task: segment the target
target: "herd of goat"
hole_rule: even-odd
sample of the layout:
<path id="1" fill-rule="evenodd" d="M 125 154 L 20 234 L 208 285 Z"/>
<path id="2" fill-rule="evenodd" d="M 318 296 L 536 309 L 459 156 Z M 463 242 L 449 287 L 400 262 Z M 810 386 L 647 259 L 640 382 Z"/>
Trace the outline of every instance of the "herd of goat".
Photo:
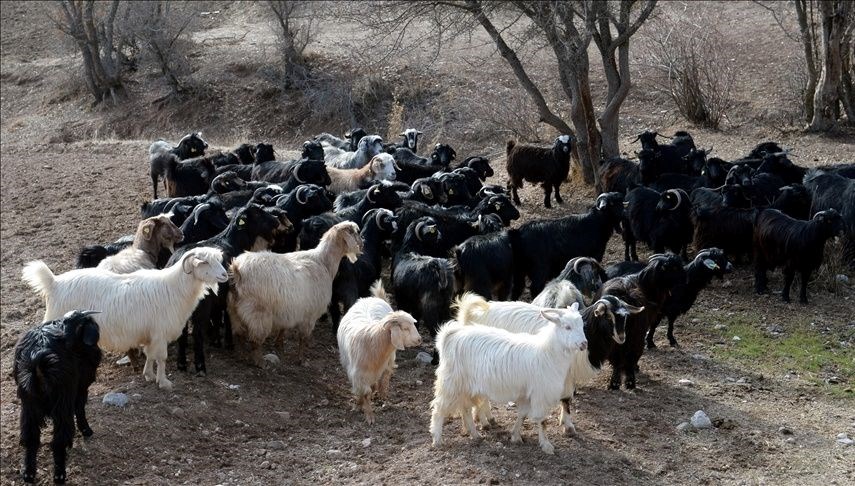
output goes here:
<path id="1" fill-rule="evenodd" d="M 545 206 L 562 201 L 559 188 L 569 175 L 573 138 L 562 134 L 550 148 L 507 142 L 507 188 L 486 182 L 494 173 L 487 158 L 473 155 L 460 162 L 452 146 L 437 143 L 426 157 L 419 156 L 419 130 L 407 129 L 400 144 L 385 144 L 380 137 L 355 128 L 342 139 L 326 133 L 304 143 L 299 160 L 279 161 L 271 144 L 260 143 L 211 154 L 200 132 L 186 135 L 176 146 L 157 140 L 148 150 L 154 199 L 144 204 L 136 233 L 108 244 L 87 246 L 78 254 L 77 269 L 57 276 L 41 260 L 25 264 L 22 279 L 46 300 L 45 323 L 22 335 L 15 352 L 14 375 L 21 400 L 21 442 L 25 449 L 24 481 L 34 482 L 40 429 L 46 417 L 53 419 L 54 482 L 65 482 L 66 449 L 71 445 L 75 423 L 84 437 L 93 434 L 84 415 L 88 392 L 104 350 L 125 354 L 137 369 L 140 349 L 146 357 L 142 375 L 165 389 L 173 388 L 165 370 L 168 344 L 178 340 L 177 367 L 187 371 L 188 331 L 192 331 L 195 372 L 206 374 L 204 340 L 232 349 L 234 335 L 249 345 L 248 359 L 258 367 L 275 360 L 261 349 L 271 336 L 281 351 L 287 336 L 296 338 L 300 361 L 317 322 L 326 313 L 337 335 L 340 358 L 367 421 L 373 423 L 372 398 L 387 394 L 397 351 L 422 343 L 417 326 L 434 338 L 436 377 L 430 429 L 437 446 L 446 416 L 460 415 L 468 432 L 476 437 L 475 419 L 486 426 L 491 422 L 489 401 L 515 401 L 519 409 L 511 441 L 521 441 L 520 429 L 525 417 L 536 422 L 541 449 L 553 453 L 543 427 L 550 408 L 561 402 L 560 423 L 566 433 L 575 432 L 568 409 L 577 385 L 587 382 L 607 360 L 612 366 L 610 389 L 635 388 L 639 359 L 663 317 L 668 319 L 668 341 L 675 347 L 674 321 L 692 306 L 701 290 L 746 257 L 754 260 L 756 292 L 767 291 L 767 270 L 783 267 L 785 302 L 796 272 L 800 274 L 802 303 L 811 274 L 822 264 L 825 241 L 842 233 L 847 253 L 855 242 L 855 164 L 841 164 L 809 170 L 795 165 L 775 142 L 761 143 L 744 158 L 728 163 L 696 147 L 690 134 L 681 131 L 662 145 L 653 131 L 639 134 L 638 161 L 616 158 L 602 161 L 598 174 L 602 191 L 586 212 L 510 226 L 520 216 L 518 191 L 525 181 L 543 185 Z M 613 233 L 623 235 L 626 261 L 607 266 L 601 263 Z M 636 242 L 642 241 L 655 253 L 645 262 L 638 262 Z M 397 310 L 392 309 L 381 278 L 387 265 L 390 288 Z M 161 178 L 168 197 L 156 197 Z M 519 301 L 527 288 L 532 303 Z"/>

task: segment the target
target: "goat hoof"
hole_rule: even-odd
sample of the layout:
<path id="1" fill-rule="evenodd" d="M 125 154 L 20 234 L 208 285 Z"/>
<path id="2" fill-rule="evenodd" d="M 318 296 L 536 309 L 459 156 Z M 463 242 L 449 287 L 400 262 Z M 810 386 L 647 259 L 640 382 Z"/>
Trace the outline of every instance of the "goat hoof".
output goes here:
<path id="1" fill-rule="evenodd" d="M 657 348 L 656 344 L 654 342 L 650 341 L 649 340 L 646 344 L 647 349 L 653 349 Z"/>
<path id="2" fill-rule="evenodd" d="M 35 472 L 29 473 L 25 472 L 22 474 L 22 478 L 25 483 L 29 483 L 31 484 L 35 482 L 36 475 Z"/>
<path id="3" fill-rule="evenodd" d="M 53 480 L 55 484 L 64 484 L 66 481 L 66 474 L 67 473 L 64 472 L 60 473 L 55 473 L 54 476 Z"/>
<path id="4" fill-rule="evenodd" d="M 563 425 L 564 433 L 565 435 L 570 436 L 576 436 L 577 432 L 575 426 L 572 424 L 565 424 Z"/>
<path id="5" fill-rule="evenodd" d="M 80 430 L 82 436 L 87 438 L 93 436 L 94 432 L 93 431 L 90 427 L 85 427 Z"/>
<path id="6" fill-rule="evenodd" d="M 679 348 L 680 347 L 678 342 L 674 339 L 670 339 L 669 342 L 670 346 L 675 348 Z"/>
<path id="7" fill-rule="evenodd" d="M 609 383 L 608 388 L 610 390 L 619 390 L 620 388 L 620 384 L 618 383 Z"/>
<path id="8" fill-rule="evenodd" d="M 554 447 L 551 443 L 545 442 L 541 447 L 542 451 L 547 454 L 550 455 L 554 455 Z"/>
<path id="9" fill-rule="evenodd" d="M 203 367 L 203 369 L 197 369 L 196 374 L 197 377 L 206 377 L 206 371 Z"/>
<path id="10" fill-rule="evenodd" d="M 635 390 L 636 388 L 636 384 L 633 380 L 632 382 L 628 382 L 625 384 L 625 388 L 628 390 Z"/>
<path id="11" fill-rule="evenodd" d="M 799 302 L 802 304 L 808 304 L 808 300 L 806 299 L 801 299 L 800 297 Z"/>
<path id="12" fill-rule="evenodd" d="M 511 443 L 516 444 L 522 443 L 523 441 L 521 436 L 512 436 L 510 440 Z"/>
<path id="13" fill-rule="evenodd" d="M 187 364 L 185 363 L 178 362 L 177 361 L 176 366 L 179 371 L 187 372 L 188 370 Z"/>

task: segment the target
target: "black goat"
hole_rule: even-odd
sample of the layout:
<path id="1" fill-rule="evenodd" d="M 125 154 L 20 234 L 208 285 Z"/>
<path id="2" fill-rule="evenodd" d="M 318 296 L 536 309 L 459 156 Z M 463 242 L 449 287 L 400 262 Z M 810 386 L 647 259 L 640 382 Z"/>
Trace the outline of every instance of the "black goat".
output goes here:
<path id="1" fill-rule="evenodd" d="M 523 180 L 535 183 L 541 183 L 544 191 L 544 204 L 546 208 L 551 208 L 551 195 L 554 188 L 556 203 L 563 203 L 560 193 L 560 186 L 567 178 L 570 168 L 570 159 L 572 152 L 572 141 L 570 135 L 560 135 L 554 142 L 552 148 L 547 148 L 530 145 L 517 145 L 515 141 L 509 140 L 506 146 L 507 161 L 506 166 L 509 179 L 508 186 L 515 204 L 521 205 L 517 190 L 523 188 Z"/>
<path id="2" fill-rule="evenodd" d="M 598 174 L 604 192 L 618 192 L 625 195 L 631 188 L 640 184 L 639 163 L 618 157 L 614 157 L 601 162 Z"/>
<path id="3" fill-rule="evenodd" d="M 825 165 L 818 167 L 818 171 L 819 170 L 830 173 L 834 173 L 843 177 L 850 179 L 855 179 L 855 163 L 840 163 L 838 164 L 831 164 Z"/>
<path id="4" fill-rule="evenodd" d="M 457 165 L 454 169 L 459 169 L 465 167 L 472 169 L 477 173 L 481 181 L 485 181 L 487 177 L 491 177 L 495 174 L 490 164 L 489 159 L 483 156 L 469 156 L 464 161 Z"/>
<path id="5" fill-rule="evenodd" d="M 276 252 L 283 253 L 291 252 L 297 250 L 297 239 L 303 224 L 309 218 L 324 213 L 332 208 L 332 204 L 325 190 L 318 186 L 309 184 L 299 186 L 293 191 L 278 198 L 275 203 L 277 207 L 285 211 L 287 216 L 293 227 L 293 231 L 289 232 L 279 233 L 275 238 L 271 249 Z"/>
<path id="6" fill-rule="evenodd" d="M 600 194 L 596 200 L 594 206 L 585 213 L 552 220 L 538 220 L 527 222 L 516 229 L 508 230 L 514 254 L 514 277 L 512 300 L 518 300 L 525 288 L 526 276 L 530 281 L 530 291 L 532 296 L 539 294 L 548 280 L 559 274 L 569 260 L 578 256 L 587 256 L 601 261 L 607 244 L 614 231 L 618 231 L 623 213 L 623 195 L 618 192 Z"/>
<path id="7" fill-rule="evenodd" d="M 166 183 L 166 189 L 168 197 L 182 197 L 206 194 L 210 188 L 212 180 L 216 177 L 216 170 L 210 158 L 202 157 L 179 161 L 177 157 L 174 157 L 167 162 L 164 176 Z"/>
<path id="8" fill-rule="evenodd" d="M 637 261 L 622 261 L 608 266 L 604 269 L 608 279 L 606 280 L 638 273 L 646 266 L 646 263 Z"/>
<path id="9" fill-rule="evenodd" d="M 446 196 L 446 205 L 468 204 L 473 198 L 480 186 L 474 191 L 470 191 L 470 181 L 464 173 L 454 172 L 438 172 L 432 176 L 443 184 L 443 189 Z M 476 180 L 478 176 L 474 176 Z"/>
<path id="10" fill-rule="evenodd" d="M 692 239 L 693 227 L 691 219 L 691 202 L 687 194 L 682 189 L 670 189 L 662 193 L 643 187 L 639 187 L 630 191 L 626 197 L 626 215 L 622 224 L 626 260 L 638 260 L 636 249 L 636 242 L 641 241 L 647 244 L 654 253 L 660 253 L 668 249 L 676 253 L 686 254 L 686 246 Z"/>
<path id="11" fill-rule="evenodd" d="M 383 208 L 393 210 L 401 206 L 402 202 L 402 197 L 397 193 L 398 186 L 387 181 L 381 181 L 373 185 L 365 191 L 364 195 L 360 201 L 354 205 L 346 207 L 336 212 L 336 215 L 340 217 L 343 221 L 348 220 L 360 224 L 364 216 L 370 209 Z"/>
<path id="12" fill-rule="evenodd" d="M 76 310 L 66 314 L 60 319 L 47 322 L 25 333 L 16 344 L 12 374 L 17 385 L 17 394 L 20 401 L 20 443 L 25 449 L 23 480 L 27 483 L 35 483 L 37 468 L 37 456 L 40 443 L 40 434 L 46 418 L 50 417 L 53 423 L 53 438 L 51 442 L 54 464 L 54 483 L 63 484 L 66 480 L 67 451 L 73 444 L 75 418 L 79 432 L 85 437 L 93 436 L 93 432 L 87 420 L 85 408 L 88 397 L 89 386 L 95 381 L 97 369 L 102 359 L 102 352 L 98 346 L 99 326 L 90 315 L 98 312 Z"/>
<path id="13" fill-rule="evenodd" d="M 413 201 L 408 201 L 396 211 L 400 228 L 394 238 L 394 246 L 398 246 L 405 236 L 404 227 L 408 228 L 412 222 L 425 216 L 430 216 L 443 236 L 433 250 L 437 256 L 448 256 L 449 251 L 456 245 L 477 234 L 485 234 L 501 230 L 503 226 L 499 217 L 492 219 L 488 217 L 492 212 L 485 214 L 479 214 L 472 212 L 457 212 L 438 207 L 433 207 Z"/>
<path id="14" fill-rule="evenodd" d="M 840 213 L 844 226 L 843 253 L 844 259 L 850 263 L 850 267 L 855 267 L 855 180 L 846 177 L 839 172 L 822 170 L 812 170 L 805 176 L 804 185 L 812 196 L 811 215 L 823 210 L 834 209 Z"/>
<path id="15" fill-rule="evenodd" d="M 459 292 L 474 292 L 489 300 L 508 300 L 513 280 L 513 252 L 507 230 L 472 236 L 454 248 L 456 265 L 455 275 Z"/>
<path id="16" fill-rule="evenodd" d="M 214 247 L 223 250 L 223 267 L 228 268 L 232 260 L 243 252 L 256 248 L 266 249 L 274 239 L 278 233 L 294 231 L 284 211 L 277 208 L 263 208 L 257 205 L 250 205 L 237 211 L 228 226 L 220 233 L 210 238 L 177 249 L 167 265 L 176 264 L 188 250 L 200 247 Z M 201 376 L 207 374 L 204 351 L 204 334 L 211 331 L 214 335 L 214 344 L 219 346 L 220 324 L 224 324 L 226 347 L 232 347 L 231 326 L 226 308 L 229 283 L 219 284 L 218 292 L 209 291 L 196 307 L 190 319 L 193 330 L 194 352 L 194 362 L 196 373 Z M 188 326 L 186 324 L 178 341 L 177 368 L 183 371 L 187 371 L 186 356 L 188 333 Z"/>
<path id="17" fill-rule="evenodd" d="M 656 132 L 644 131 L 634 140 L 639 140 L 642 145 L 642 151 L 637 154 L 640 161 L 640 167 L 642 180 L 645 184 L 653 181 L 660 174 L 668 172 L 681 173 L 692 175 L 699 175 L 699 173 L 692 173 L 685 157 L 689 154 L 692 149 L 696 149 L 693 139 L 689 133 L 684 131 L 676 132 L 670 143 L 660 145 L 655 137 L 663 136 Z"/>
<path id="18" fill-rule="evenodd" d="M 153 199 L 157 199 L 157 186 L 158 178 L 165 175 L 166 168 L 169 161 L 176 157 L 179 161 L 203 155 L 208 146 L 204 139 L 202 139 L 202 132 L 194 132 L 184 136 L 175 147 L 170 147 L 168 143 L 161 140 L 153 143 L 149 149 L 150 172 L 153 190 Z"/>
<path id="19" fill-rule="evenodd" d="M 610 295 L 616 297 L 630 305 L 644 309 L 639 312 L 628 316 L 626 322 L 626 339 L 621 345 L 613 349 L 609 357 L 613 370 L 608 388 L 615 390 L 620 388 L 622 375 L 625 377 L 624 386 L 628 389 L 634 389 L 636 385 L 636 371 L 638 362 L 644 350 L 645 336 L 652 324 L 659 316 L 670 289 L 686 281 L 686 274 L 679 256 L 671 254 L 656 254 L 650 257 L 647 267 L 636 274 L 612 279 L 603 284 L 601 296 Z"/>
<path id="20" fill-rule="evenodd" d="M 843 224 L 839 213 L 834 208 L 816 213 L 810 221 L 803 221 L 792 218 L 775 209 L 766 209 L 759 212 L 755 221 L 754 236 L 755 289 L 758 294 L 767 292 L 767 270 L 774 269 L 779 266 L 783 267 L 784 283 L 781 299 L 785 302 L 790 302 L 790 289 L 796 272 L 800 273 L 801 284 L 799 301 L 807 304 L 807 286 L 811 275 L 822 263 L 825 244 L 829 238 L 842 234 Z"/>
<path id="21" fill-rule="evenodd" d="M 412 190 L 410 195 L 406 196 L 406 200 L 418 201 L 429 205 L 438 204 L 446 204 L 447 198 L 442 182 L 438 179 L 433 177 L 417 178 L 411 185 Z"/>
<path id="22" fill-rule="evenodd" d="M 695 302 L 699 294 L 711 281 L 715 277 L 723 278 L 724 274 L 731 272 L 733 268 L 732 264 L 727 260 L 723 251 L 717 248 L 710 248 L 699 251 L 693 261 L 684 267 L 688 279 L 673 287 L 663 303 L 659 316 L 652 321 L 646 337 L 646 344 L 648 349 L 655 348 L 654 335 L 656 328 L 663 317 L 667 317 L 668 321 L 667 337 L 671 346 L 675 348 L 678 344 L 673 334 L 674 323 L 677 318 L 687 312 Z"/>
<path id="23" fill-rule="evenodd" d="M 403 145 L 414 153 L 417 153 L 418 143 L 418 138 L 424 133 L 414 128 L 409 128 L 400 134 L 403 138 Z"/>
<path id="24" fill-rule="evenodd" d="M 547 285 L 547 289 L 550 284 L 560 281 L 565 281 L 570 282 L 590 303 L 599 291 L 603 283 L 609 279 L 605 271 L 598 261 L 589 257 L 577 257 L 568 261 L 561 273 Z"/>
<path id="25" fill-rule="evenodd" d="M 195 207 L 190 217 L 188 217 L 180 227 L 183 236 L 182 245 L 188 245 L 211 237 L 219 233 L 227 227 L 229 223 L 229 219 L 221 203 L 216 201 L 200 204 Z"/>
<path id="26" fill-rule="evenodd" d="M 430 217 L 422 217 L 412 222 L 408 227 L 401 246 L 393 256 L 392 269 L 392 287 L 398 307 L 410 313 L 423 326 L 427 328 L 431 336 L 435 336 L 439 325 L 450 318 L 450 308 L 453 295 L 455 282 L 452 262 L 448 259 L 431 256 L 442 237 L 435 221 Z"/>

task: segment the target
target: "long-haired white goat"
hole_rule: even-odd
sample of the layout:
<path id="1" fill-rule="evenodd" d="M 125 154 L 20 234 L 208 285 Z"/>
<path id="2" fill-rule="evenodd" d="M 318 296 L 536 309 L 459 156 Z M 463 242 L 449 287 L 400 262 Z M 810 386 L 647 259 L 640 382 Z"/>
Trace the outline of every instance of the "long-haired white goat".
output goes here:
<path id="1" fill-rule="evenodd" d="M 520 430 L 525 417 L 531 418 L 537 424 L 540 448 L 548 455 L 555 451 L 545 434 L 544 423 L 550 409 L 563 395 L 564 383 L 572 362 L 587 346 L 581 317 L 575 306 L 567 309 L 538 309 L 538 318 L 546 323 L 536 334 L 514 333 L 498 328 L 473 324 L 470 319 L 462 322 L 450 321 L 439 330 L 436 341 L 440 364 L 437 368 L 430 428 L 434 447 L 441 443 L 442 426 L 446 416 L 459 413 L 472 438 L 479 437 L 470 410 L 486 400 L 501 402 L 515 401 L 518 406 L 518 416 L 512 431 L 511 442 L 521 442 Z"/>
<path id="2" fill-rule="evenodd" d="M 314 249 L 283 254 L 273 253 L 268 251 L 244 253 L 234 259 L 231 265 L 232 287 L 228 297 L 228 309 L 234 334 L 245 337 L 251 347 L 251 358 L 256 366 L 263 366 L 261 347 L 264 340 L 274 331 L 281 332 L 293 329 L 298 333 L 298 361 L 302 361 L 307 343 L 317 321 L 327 310 L 332 294 L 332 282 L 337 272 L 341 259 L 345 256 L 354 263 L 363 249 L 358 225 L 352 222 L 341 222 L 329 229 L 323 236 L 319 245 Z"/>
<path id="3" fill-rule="evenodd" d="M 142 269 L 153 269 L 157 267 L 157 263 L 160 252 L 164 248 L 173 253 L 175 244 L 181 242 L 183 238 L 182 232 L 170 219 L 168 214 L 163 214 L 142 220 L 137 227 L 132 246 L 124 249 L 115 254 L 104 259 L 96 267 L 122 274 L 129 273 Z"/>
<path id="4" fill-rule="evenodd" d="M 391 375 L 394 373 L 396 350 L 419 345 L 421 338 L 415 326 L 415 319 L 406 311 L 393 311 L 380 279 L 371 288 L 372 297 L 361 298 L 354 303 L 343 317 L 338 328 L 337 337 L 341 363 L 348 375 L 356 401 L 356 405 L 362 408 L 366 420 L 370 425 L 375 421 L 372 406 L 372 392 L 377 391 L 378 396 L 382 401 L 387 397 Z"/>
<path id="5" fill-rule="evenodd" d="M 180 261 L 170 267 L 160 270 L 145 269 L 127 274 L 117 274 L 103 269 L 93 268 L 77 269 L 55 276 L 43 261 L 28 262 L 24 267 L 21 278 L 45 299 L 46 307 L 44 321 L 54 320 L 74 309 L 89 309 L 101 311 L 94 317 L 100 328 L 99 346 L 109 351 L 120 353 L 139 346 L 143 347 L 146 358 L 143 374 L 147 381 L 155 379 L 154 362 L 157 363 L 156 382 L 160 388 L 171 389 L 173 384 L 166 378 L 165 367 L 168 343 L 177 339 L 196 306 L 209 289 L 216 291 L 218 283 L 227 282 L 228 276 L 221 262 L 222 250 L 201 246 L 187 252 Z"/>

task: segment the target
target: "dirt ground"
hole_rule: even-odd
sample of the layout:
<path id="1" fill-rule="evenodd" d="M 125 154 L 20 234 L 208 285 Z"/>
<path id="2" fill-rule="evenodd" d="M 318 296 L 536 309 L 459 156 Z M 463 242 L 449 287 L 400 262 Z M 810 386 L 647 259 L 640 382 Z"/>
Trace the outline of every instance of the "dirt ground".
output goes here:
<path id="1" fill-rule="evenodd" d="M 835 440 L 841 432 L 855 438 L 855 377 L 850 372 L 855 364 L 855 290 L 846 284 L 829 293 L 827 282 L 835 276 L 823 275 L 810 285 L 810 305 L 783 304 L 778 295 L 754 296 L 750 268 L 740 267 L 723 282 L 715 281 L 677 325 L 680 348 L 669 348 L 661 331 L 658 349 L 644 353 L 637 391 L 606 391 L 609 367 L 577 396 L 572 416 L 579 435 L 560 437 L 554 412 L 547 429 L 557 454 L 548 457 L 537 447 L 535 430 L 526 423 L 522 445 L 509 444 L 509 429 L 516 415 L 512 405 L 494 404 L 498 426 L 476 443 L 459 434 L 459 420 L 448 420 L 441 449 L 431 449 L 428 428 L 434 369 L 415 360 L 416 350 L 400 352 L 389 398 L 377 411 L 377 423 L 368 427 L 353 406 L 328 321 L 319 322 L 306 364 L 294 365 L 294 348 L 289 346 L 280 367 L 262 370 L 251 367 L 241 353 L 210 349 L 207 378 L 176 371 L 172 360 L 167 365 L 174 392 L 163 392 L 108 354 L 92 387 L 88 411 L 95 436 L 87 440 L 77 435 L 69 462 L 69 479 L 72 484 L 322 484 L 340 483 L 415 484 L 845 484 L 855 483 L 855 447 L 843 447 Z M 63 95 L 64 73 L 75 58 L 55 46 L 61 41 L 48 29 L 36 29 L 26 22 L 32 6 L 3 2 L 2 45 L 0 207 L 0 483 L 19 482 L 18 401 L 10 374 L 15 342 L 20 334 L 40 322 L 44 304 L 19 279 L 24 262 L 44 259 L 56 274 L 69 270 L 81 245 L 111 241 L 135 229 L 140 204 L 150 195 L 147 158 L 148 139 L 120 139 L 96 134 L 70 143 L 64 135 L 82 126 L 97 126 L 104 113 L 89 109 L 85 93 Z M 770 136 L 795 149 L 793 159 L 804 165 L 853 160 L 855 137 L 805 135 L 795 131 L 747 125 L 719 134 L 691 128 L 700 146 L 714 145 L 722 158 L 735 157 Z M 584 211 L 595 195 L 590 189 L 572 184 L 564 190 L 567 202 L 548 211 L 540 207 L 541 192 L 528 186 L 523 192 L 522 221 Z M 631 96 L 626 106 L 623 133 L 631 134 L 648 125 L 672 131 L 685 126 L 658 111 L 656 98 Z M 787 337 L 806 333 L 818 340 L 820 349 L 837 360 L 812 365 L 812 358 L 776 361 L 774 350 Z M 212 26 L 200 32 L 212 57 L 229 48 L 233 57 L 266 41 L 262 34 L 250 38 L 251 48 L 225 41 Z M 716 427 L 686 434 L 675 427 L 703 409 Z M 48 429 L 44 431 L 39 473 L 42 483 L 52 478 Z M 732 6 L 704 4 L 703 8 L 718 9 L 745 35 L 744 13 Z M 770 19 L 762 26 L 758 48 L 774 51 L 776 26 Z M 122 409 L 102 404 L 103 395 L 114 390 L 129 394 L 130 404 Z M 251 16 L 237 12 L 218 21 L 257 32 Z M 622 259 L 622 243 L 613 236 L 605 262 Z M 744 96 L 748 111 L 774 90 L 763 86 L 756 97 Z M 755 338 L 773 352 L 751 356 L 745 348 Z M 215 146 L 230 146 L 236 141 L 224 136 L 208 140 Z M 496 181 L 504 183 L 503 160 L 495 158 Z M 279 145 L 308 134 L 283 134 Z M 779 273 L 770 278 L 771 289 L 781 288 Z M 502 150 L 498 144 L 476 148 L 491 153 Z M 733 328 L 752 333 L 737 342 Z M 749 94 L 753 85 L 740 85 Z"/>

